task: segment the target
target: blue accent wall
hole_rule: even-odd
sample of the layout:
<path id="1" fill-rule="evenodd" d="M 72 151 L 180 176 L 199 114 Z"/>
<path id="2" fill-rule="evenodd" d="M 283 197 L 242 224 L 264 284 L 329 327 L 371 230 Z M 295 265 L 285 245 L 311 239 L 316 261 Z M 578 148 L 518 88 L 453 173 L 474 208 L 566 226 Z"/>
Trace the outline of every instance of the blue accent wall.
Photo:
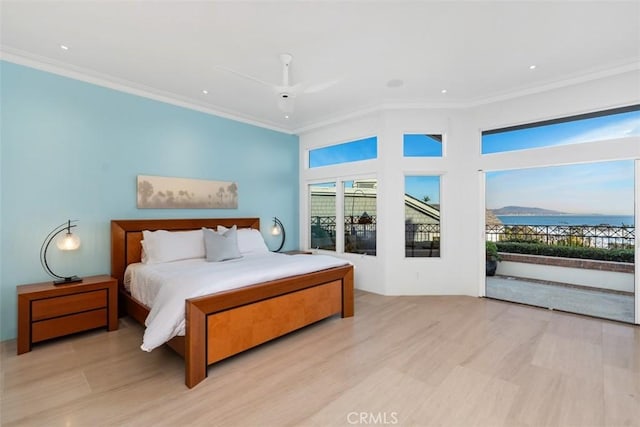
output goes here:
<path id="1" fill-rule="evenodd" d="M 39 263 L 39 251 L 44 238 L 53 228 L 69 219 L 79 219 L 77 231 L 82 240 L 80 251 L 64 253 L 54 249 L 48 252 L 55 272 L 85 276 L 110 273 L 110 220 L 128 218 L 235 217 L 260 216 L 263 235 L 268 245 L 274 249 L 280 243 L 269 233 L 272 217 L 278 215 L 287 229 L 287 249 L 296 248 L 298 240 L 299 185 L 298 168 L 298 137 L 222 118 L 44 72 L 0 60 L 0 215 L 1 252 L 0 257 L 0 339 L 8 339 L 16 337 L 16 285 L 50 280 Z M 204 209 L 192 210 L 170 209 L 136 209 L 136 175 L 154 175 L 226 181 L 238 183 L 239 209 Z"/>

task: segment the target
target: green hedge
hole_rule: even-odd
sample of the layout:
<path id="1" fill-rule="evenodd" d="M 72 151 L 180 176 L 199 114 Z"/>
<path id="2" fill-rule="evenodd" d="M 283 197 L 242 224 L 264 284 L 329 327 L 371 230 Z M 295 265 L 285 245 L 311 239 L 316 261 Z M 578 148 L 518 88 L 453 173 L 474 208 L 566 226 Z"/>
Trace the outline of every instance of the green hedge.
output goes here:
<path id="1" fill-rule="evenodd" d="M 556 246 L 539 243 L 511 242 L 496 242 L 499 252 L 539 255 L 568 258 L 586 259 L 634 263 L 634 249 L 610 249 L 570 246 Z"/>

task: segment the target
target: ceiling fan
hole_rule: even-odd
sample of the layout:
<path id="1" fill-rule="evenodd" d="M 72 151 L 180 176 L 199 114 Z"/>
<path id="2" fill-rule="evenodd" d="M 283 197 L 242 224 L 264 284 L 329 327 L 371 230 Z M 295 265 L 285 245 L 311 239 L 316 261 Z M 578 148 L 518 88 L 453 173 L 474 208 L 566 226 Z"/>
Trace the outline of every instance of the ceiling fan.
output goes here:
<path id="1" fill-rule="evenodd" d="M 293 59 L 292 54 L 284 53 L 279 55 L 282 66 L 282 83 L 279 85 L 271 83 L 250 75 L 242 73 L 226 67 L 218 65 L 213 67 L 218 69 L 272 88 L 276 95 L 277 107 L 284 113 L 286 118 L 294 112 L 295 104 L 295 99 L 299 94 L 306 93 L 314 93 L 329 88 L 338 82 L 338 79 L 315 85 L 305 85 L 301 83 L 292 85 L 290 81 L 290 66 Z"/>

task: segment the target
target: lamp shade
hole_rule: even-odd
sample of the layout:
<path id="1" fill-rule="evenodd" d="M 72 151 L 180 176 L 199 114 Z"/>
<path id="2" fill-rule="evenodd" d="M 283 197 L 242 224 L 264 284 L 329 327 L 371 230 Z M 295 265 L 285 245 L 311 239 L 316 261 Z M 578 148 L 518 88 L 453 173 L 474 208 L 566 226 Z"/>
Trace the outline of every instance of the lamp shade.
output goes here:
<path id="1" fill-rule="evenodd" d="M 274 223 L 274 225 L 272 227 L 271 234 L 275 236 L 279 235 L 281 234 L 281 230 L 279 226 L 278 225 Z"/>
<path id="2" fill-rule="evenodd" d="M 67 251 L 77 250 L 80 246 L 81 242 L 80 238 L 77 235 L 70 232 L 60 235 L 56 241 L 56 245 L 60 250 Z"/>

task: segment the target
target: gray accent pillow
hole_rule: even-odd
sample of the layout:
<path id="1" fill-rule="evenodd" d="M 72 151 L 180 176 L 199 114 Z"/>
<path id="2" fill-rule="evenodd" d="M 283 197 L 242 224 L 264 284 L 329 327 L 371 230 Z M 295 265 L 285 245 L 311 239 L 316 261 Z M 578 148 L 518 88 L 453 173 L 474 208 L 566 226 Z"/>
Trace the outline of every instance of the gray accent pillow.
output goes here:
<path id="1" fill-rule="evenodd" d="M 239 258 L 243 257 L 238 250 L 237 231 L 236 225 L 234 226 L 223 233 L 219 233 L 210 229 L 203 228 L 206 261 L 211 262 L 216 262 Z"/>

